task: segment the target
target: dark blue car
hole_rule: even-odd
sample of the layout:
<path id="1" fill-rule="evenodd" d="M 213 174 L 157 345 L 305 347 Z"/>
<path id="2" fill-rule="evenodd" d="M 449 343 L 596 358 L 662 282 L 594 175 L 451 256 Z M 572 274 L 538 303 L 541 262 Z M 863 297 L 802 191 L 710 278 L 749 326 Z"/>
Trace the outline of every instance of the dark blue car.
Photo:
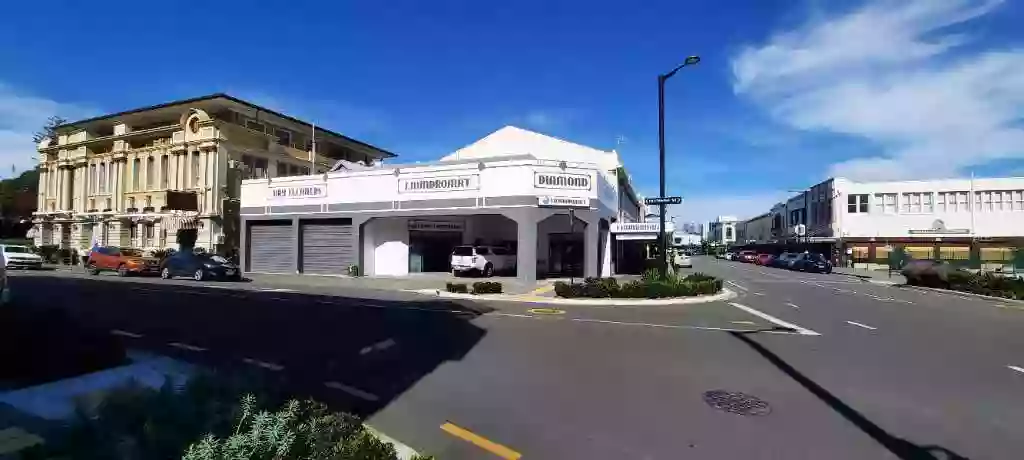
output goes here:
<path id="1" fill-rule="evenodd" d="M 182 251 L 170 255 L 161 262 L 160 276 L 164 279 L 168 279 L 178 276 L 187 276 L 199 281 L 210 279 L 237 281 L 241 280 L 241 275 L 237 266 L 221 256 L 202 253 L 198 254 L 188 251 Z"/>

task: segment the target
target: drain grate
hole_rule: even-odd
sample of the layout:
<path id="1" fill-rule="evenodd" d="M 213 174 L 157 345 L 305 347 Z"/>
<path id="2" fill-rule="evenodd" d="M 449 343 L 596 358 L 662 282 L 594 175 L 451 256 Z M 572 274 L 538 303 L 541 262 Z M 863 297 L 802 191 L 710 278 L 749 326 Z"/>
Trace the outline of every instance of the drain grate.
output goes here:
<path id="1" fill-rule="evenodd" d="M 771 410 L 771 406 L 766 402 L 754 396 L 738 392 L 732 392 L 721 390 L 713 390 L 703 393 L 703 399 L 710 407 L 720 410 L 744 416 L 764 416 L 770 414 Z"/>

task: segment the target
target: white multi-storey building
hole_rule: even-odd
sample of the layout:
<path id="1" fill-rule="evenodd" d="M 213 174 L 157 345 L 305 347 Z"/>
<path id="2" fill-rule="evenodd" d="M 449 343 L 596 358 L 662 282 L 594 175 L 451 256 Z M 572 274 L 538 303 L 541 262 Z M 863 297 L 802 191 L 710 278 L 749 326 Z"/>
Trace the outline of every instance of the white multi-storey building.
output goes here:
<path id="1" fill-rule="evenodd" d="M 708 224 L 708 232 L 707 239 L 709 243 L 716 245 L 730 245 L 737 242 L 737 229 L 738 219 L 734 216 L 720 216 Z"/>
<path id="2" fill-rule="evenodd" d="M 404 276 L 418 272 L 450 272 L 453 248 L 462 245 L 478 245 L 492 251 L 516 255 L 516 276 L 529 281 L 541 276 L 598 275 L 643 270 L 643 243 L 657 240 L 659 224 L 639 221 L 641 208 L 616 151 L 599 150 L 514 127 L 505 127 L 435 162 L 385 166 L 307 176 L 244 181 L 242 185 L 242 268 L 247 272 L 340 275 L 357 273 L 373 276 Z"/>
<path id="3" fill-rule="evenodd" d="M 1024 177 L 1006 178 L 947 179 L 937 180 L 877 182 L 856 182 L 841 178 L 829 179 L 775 206 L 771 213 L 786 217 L 787 226 L 779 243 L 808 245 L 822 252 L 830 252 L 837 257 L 868 263 L 884 264 L 895 251 L 912 257 L 971 261 L 981 265 L 1011 264 L 1017 248 L 1024 247 Z M 800 225 L 804 225 L 804 234 L 799 236 Z"/>
<path id="4" fill-rule="evenodd" d="M 45 139 L 38 145 L 40 177 L 35 225 L 35 244 L 84 250 L 93 244 L 127 246 L 148 249 L 175 246 L 178 231 L 195 232 L 196 245 L 212 251 L 229 252 L 238 245 L 238 204 L 240 181 L 246 178 L 272 178 L 324 172 L 339 159 L 371 164 L 394 154 L 274 111 L 221 93 L 208 96 L 167 103 L 74 122 L 56 128 L 56 139 Z"/>

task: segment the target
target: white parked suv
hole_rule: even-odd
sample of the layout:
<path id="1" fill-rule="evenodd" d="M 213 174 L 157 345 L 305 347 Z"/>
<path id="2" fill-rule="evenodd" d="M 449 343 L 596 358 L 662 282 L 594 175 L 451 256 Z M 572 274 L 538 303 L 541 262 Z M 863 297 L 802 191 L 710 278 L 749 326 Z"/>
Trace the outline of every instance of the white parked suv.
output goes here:
<path id="1" fill-rule="evenodd" d="M 490 277 L 496 272 L 514 272 L 516 267 L 516 255 L 507 248 L 492 246 L 471 246 L 467 245 L 454 247 L 451 259 L 452 275 L 457 276 L 470 272 L 479 273 L 486 277 Z"/>
<path id="2" fill-rule="evenodd" d="M 30 268 L 39 269 L 42 267 L 43 259 L 38 255 L 32 252 L 30 247 L 18 245 L 0 245 L 0 250 L 3 254 L 3 259 L 5 262 L 5 268 L 21 268 L 26 269 Z"/>

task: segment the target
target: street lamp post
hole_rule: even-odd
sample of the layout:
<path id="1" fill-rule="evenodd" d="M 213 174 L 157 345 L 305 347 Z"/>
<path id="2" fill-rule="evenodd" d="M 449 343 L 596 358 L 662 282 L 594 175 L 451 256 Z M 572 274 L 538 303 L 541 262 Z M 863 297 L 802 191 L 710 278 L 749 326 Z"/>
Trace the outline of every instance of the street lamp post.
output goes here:
<path id="1" fill-rule="evenodd" d="M 664 113 L 664 89 L 665 81 L 674 75 L 685 66 L 698 64 L 700 61 L 700 56 L 689 56 L 679 65 L 669 72 L 658 76 L 658 110 L 659 146 L 659 171 L 660 197 L 666 197 L 665 156 Z M 659 235 L 659 249 L 660 267 L 662 276 L 667 275 L 667 243 L 665 235 L 666 218 L 665 220 L 666 204 L 659 204 L 659 218 L 660 222 Z"/>

